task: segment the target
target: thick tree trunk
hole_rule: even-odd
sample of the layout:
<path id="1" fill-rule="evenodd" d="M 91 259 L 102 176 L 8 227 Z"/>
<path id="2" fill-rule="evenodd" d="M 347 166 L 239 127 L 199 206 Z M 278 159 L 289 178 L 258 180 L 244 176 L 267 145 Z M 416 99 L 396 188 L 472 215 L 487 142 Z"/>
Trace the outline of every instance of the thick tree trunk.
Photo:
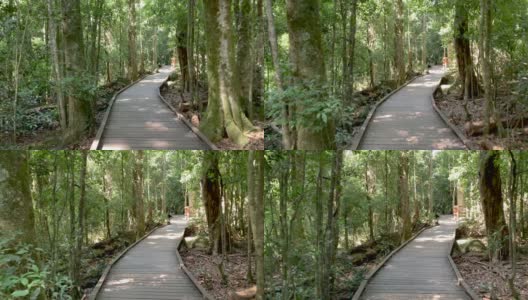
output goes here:
<path id="1" fill-rule="evenodd" d="M 35 233 L 34 214 L 30 188 L 31 181 L 28 160 L 29 152 L 20 150 L 18 151 L 0 151 L 0 232 L 5 233 L 19 231 L 23 233 L 20 237 L 26 242 L 31 243 L 35 242 Z"/>
<path id="2" fill-rule="evenodd" d="M 62 43 L 64 47 L 65 64 L 64 68 L 65 76 L 79 81 L 85 74 L 85 62 L 82 19 L 80 7 L 80 0 L 62 0 L 62 26 L 63 30 Z M 85 132 L 90 129 L 92 122 L 91 99 L 81 99 L 78 90 L 74 84 L 70 84 L 65 91 L 67 96 L 68 108 L 68 126 L 65 141 L 67 143 L 78 138 Z"/>
<path id="3" fill-rule="evenodd" d="M 211 151 L 205 151 L 203 155 L 203 168 L 201 181 L 202 193 L 208 226 L 209 240 L 210 247 L 209 252 L 215 255 L 222 252 L 221 237 L 220 232 L 221 228 L 220 224 L 221 190 L 221 177 L 218 165 L 218 153 Z"/>
<path id="4" fill-rule="evenodd" d="M 133 180 L 133 193 L 135 206 L 136 238 L 142 237 L 145 233 L 145 214 L 144 210 L 143 187 L 143 174 L 144 152 L 141 150 L 134 153 Z"/>
<path id="5" fill-rule="evenodd" d="M 468 25 L 468 9 L 465 7 L 467 3 L 463 0 L 457 0 L 455 8 L 455 21 L 454 26 L 455 34 L 454 41 L 457 60 L 458 71 L 462 89 L 461 96 L 465 99 L 474 98 L 480 94 L 480 88 L 473 66 L 473 61 L 470 48 L 470 43 L 467 35 L 469 30 Z"/>
<path id="6" fill-rule="evenodd" d="M 128 0 L 128 16 L 129 20 L 128 35 L 128 76 L 129 80 L 134 81 L 138 78 L 137 50 L 136 47 L 136 29 L 137 25 L 136 20 L 136 10 L 135 6 L 136 4 L 136 0 Z"/>
<path id="7" fill-rule="evenodd" d="M 290 49 L 290 60 L 292 67 L 292 71 L 293 83 L 301 88 L 312 89 L 323 88 L 326 82 L 326 75 L 323 50 L 322 37 L 322 32 L 320 22 L 320 0 L 287 0 L 287 19 L 289 35 Z M 311 113 L 307 113 L 310 109 L 309 104 L 306 104 L 296 107 L 298 115 L 303 115 L 304 122 L 297 124 L 298 131 L 296 143 L 296 148 L 304 150 L 333 149 L 336 147 L 335 138 L 335 131 L 334 116 L 327 116 L 326 122 L 322 122 L 317 115 L 320 111 L 315 111 Z M 322 98 L 312 101 L 326 101 Z"/>
<path id="8" fill-rule="evenodd" d="M 479 176 L 480 194 L 482 206 L 488 239 L 489 245 L 493 242 L 497 245 L 495 249 L 491 249 L 493 258 L 507 259 L 509 255 L 508 246 L 508 229 L 505 220 L 503 206 L 501 174 L 500 173 L 500 151 L 482 151 L 480 154 L 480 167 Z"/>
<path id="9" fill-rule="evenodd" d="M 245 132 L 255 129 L 240 107 L 240 92 L 238 76 L 236 72 L 235 61 L 232 23 L 231 0 L 212 0 L 204 2 L 207 38 L 207 54 L 208 58 L 207 62 L 209 90 L 209 100 L 206 115 L 202 124 L 201 128 L 204 134 L 208 136 L 212 141 L 219 141 L 224 135 L 224 130 L 230 139 L 238 145 L 244 146 L 249 141 Z"/>
<path id="10" fill-rule="evenodd" d="M 394 56 L 395 67 L 397 74 L 397 83 L 400 85 L 404 84 L 406 80 L 405 64 L 404 59 L 404 39 L 403 34 L 404 18 L 404 5 L 403 0 L 396 0 L 396 9 L 395 32 L 394 40 L 395 42 L 395 49 Z"/>

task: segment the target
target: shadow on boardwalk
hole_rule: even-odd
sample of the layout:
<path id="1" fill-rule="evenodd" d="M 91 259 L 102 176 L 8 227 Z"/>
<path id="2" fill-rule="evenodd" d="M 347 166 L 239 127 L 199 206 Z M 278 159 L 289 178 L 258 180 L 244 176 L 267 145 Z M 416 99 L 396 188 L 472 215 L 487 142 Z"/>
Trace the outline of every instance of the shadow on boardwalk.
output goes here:
<path id="1" fill-rule="evenodd" d="M 178 242 L 182 238 L 187 222 L 183 216 L 177 216 L 171 219 L 171 224 L 156 230 L 126 253 L 112 268 L 101 289 L 96 299 L 153 299 L 194 300 L 203 299 L 200 292 L 179 266 L 180 263 L 176 255 Z"/>
<path id="2" fill-rule="evenodd" d="M 450 149 L 465 149 L 464 144 L 441 118 L 433 108 L 431 96 L 438 85 L 443 75 L 442 67 L 432 67 L 429 75 L 422 76 L 397 92 L 378 107 L 368 126 L 358 149 L 372 149 L 381 150 L 385 149 L 396 150 L 410 150 L 414 149 L 425 150 Z"/>
<path id="3" fill-rule="evenodd" d="M 166 66 L 157 73 L 146 77 L 120 94 L 116 99 L 105 127 L 101 142 L 100 149 L 107 150 L 160 149 L 175 149 L 204 150 L 209 148 L 186 124 L 175 115 L 159 97 L 159 88 L 168 77 L 173 68 Z"/>
<path id="4" fill-rule="evenodd" d="M 393 256 L 375 275 L 368 284 L 362 295 L 361 299 L 375 300 L 390 299 L 445 300 L 463 300 L 470 299 L 463 289 L 457 285 L 457 278 L 448 260 L 451 244 L 455 236 L 456 223 L 452 216 L 441 216 L 440 225 L 426 230 Z"/>

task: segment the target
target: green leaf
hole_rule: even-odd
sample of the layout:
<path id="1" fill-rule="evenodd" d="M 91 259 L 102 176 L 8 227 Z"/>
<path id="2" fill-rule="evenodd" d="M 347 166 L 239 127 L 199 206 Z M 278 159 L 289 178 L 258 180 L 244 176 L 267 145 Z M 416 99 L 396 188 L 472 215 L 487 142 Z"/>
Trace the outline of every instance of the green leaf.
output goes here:
<path id="1" fill-rule="evenodd" d="M 36 288 L 38 289 L 35 289 L 32 293 L 30 297 L 30 300 L 36 300 L 40 293 L 41 289 L 40 288 Z"/>
<path id="2" fill-rule="evenodd" d="M 23 297 L 28 295 L 29 294 L 29 290 L 18 290 L 14 292 L 11 295 L 11 296 L 16 297 Z"/>
<path id="3" fill-rule="evenodd" d="M 29 285 L 28 284 L 28 279 L 26 278 L 21 278 L 20 281 L 21 284 L 25 286 Z"/>

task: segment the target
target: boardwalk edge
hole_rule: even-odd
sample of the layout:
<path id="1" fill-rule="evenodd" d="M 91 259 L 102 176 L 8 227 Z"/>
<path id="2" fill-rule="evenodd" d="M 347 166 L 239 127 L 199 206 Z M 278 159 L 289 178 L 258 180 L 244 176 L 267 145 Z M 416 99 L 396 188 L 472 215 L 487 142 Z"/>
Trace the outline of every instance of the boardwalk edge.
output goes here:
<path id="1" fill-rule="evenodd" d="M 466 147 L 466 148 L 470 150 L 474 150 L 472 146 L 471 147 L 472 144 L 468 139 L 465 134 L 460 131 L 459 128 L 452 124 L 448 117 L 442 112 L 438 106 L 437 107 L 436 101 L 433 95 L 431 95 L 431 101 L 434 109 L 448 127 L 453 131 Z"/>
<path id="2" fill-rule="evenodd" d="M 145 74 L 142 76 L 137 80 L 129 84 L 122 89 L 115 93 L 110 102 L 106 110 L 102 121 L 99 127 L 96 135 L 94 139 L 90 148 L 90 150 L 99 150 L 99 149 L 101 145 L 100 144 L 105 128 L 116 98 L 122 93 L 145 78 L 146 77 L 153 74 Z"/>
<path id="3" fill-rule="evenodd" d="M 184 239 L 184 235 L 182 237 L 178 243 L 176 253 L 177 258 L 179 261 L 179 265 L 180 269 L 182 269 L 187 276 L 193 283 L 195 285 L 202 295 L 204 299 L 209 300 L 214 300 L 214 296 L 213 298 L 207 291 L 199 282 L 193 274 L 189 271 L 185 265 L 181 256 L 179 253 L 179 251 L 181 244 Z"/>
<path id="4" fill-rule="evenodd" d="M 171 110 L 177 115 L 179 119 L 183 121 L 186 126 L 194 133 L 205 143 L 212 149 L 210 150 L 219 150 L 217 146 L 213 143 L 197 128 L 190 122 L 187 119 L 182 113 L 171 105 L 161 94 L 161 88 L 169 79 L 168 77 L 158 89 L 158 95 L 160 98 L 169 108 Z"/>
<path id="5" fill-rule="evenodd" d="M 481 299 L 466 282 L 460 272 L 458 268 L 452 258 L 452 255 L 456 241 L 456 237 L 453 237 L 453 240 L 451 244 L 450 251 L 447 257 L 448 257 L 449 262 L 456 275 L 458 284 L 462 286 L 467 295 L 473 300 L 479 300 Z"/>
<path id="6" fill-rule="evenodd" d="M 156 230 L 160 228 L 164 227 L 168 224 L 161 224 L 163 225 L 156 226 L 142 237 L 134 242 L 115 257 L 112 260 L 105 268 L 95 287 L 90 293 L 88 297 L 89 300 L 95 300 L 111 269 L 114 265 L 116 263 L 131 249 L 151 234 Z"/>
<path id="7" fill-rule="evenodd" d="M 382 104 L 392 96 L 411 83 L 418 78 L 425 75 L 418 75 L 408 81 L 393 91 L 388 94 L 376 103 L 370 111 L 362 125 L 359 131 L 353 139 L 352 145 L 350 150 L 357 150 L 360 144 L 363 139 L 365 133 L 371 120 L 379 106 Z"/>
<path id="8" fill-rule="evenodd" d="M 413 236 L 398 247 L 390 253 L 371 271 L 369 273 L 362 281 L 358 289 L 354 294 L 352 300 L 359 300 L 359 299 L 371 278 L 382 268 L 387 261 L 404 247 L 409 243 L 415 239 L 417 237 L 424 231 L 428 229 L 433 227 L 426 227 L 424 228 L 423 228 L 419 231 Z"/>

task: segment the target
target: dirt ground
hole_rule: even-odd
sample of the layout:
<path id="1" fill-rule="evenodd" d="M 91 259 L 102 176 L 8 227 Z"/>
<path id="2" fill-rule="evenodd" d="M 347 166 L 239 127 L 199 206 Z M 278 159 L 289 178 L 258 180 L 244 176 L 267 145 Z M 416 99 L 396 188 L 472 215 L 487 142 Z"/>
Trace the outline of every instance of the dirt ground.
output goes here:
<path id="1" fill-rule="evenodd" d="M 483 121 L 484 117 L 485 100 L 481 97 L 467 101 L 467 113 L 464 107 L 466 103 L 460 97 L 460 89 L 455 85 L 447 94 L 439 93 L 434 94 L 437 105 L 442 111 L 459 130 L 464 133 L 470 142 L 470 147 L 475 149 L 492 150 L 515 149 L 528 149 L 528 127 L 522 126 L 510 130 L 506 130 L 506 134 L 502 138 L 496 135 L 491 135 L 489 138 L 482 135 L 477 135 L 473 136 L 469 134 L 466 124 L 469 119 L 474 123 Z M 499 119 L 522 119 L 526 114 L 526 109 L 510 91 L 508 87 L 501 87 L 497 93 L 497 111 L 503 112 Z M 448 84 L 454 84 L 447 79 Z"/>
<path id="2" fill-rule="evenodd" d="M 216 299 L 228 299 L 230 294 L 234 292 L 249 288 L 254 285 L 247 282 L 247 276 L 248 263 L 247 254 L 239 251 L 227 255 L 227 263 L 224 264 L 225 270 L 224 272 L 227 276 L 227 284 L 222 283 L 222 277 L 218 267 L 222 257 L 209 256 L 204 249 L 187 249 L 180 251 L 180 253 L 184 262 L 187 267 L 193 274 L 204 288 Z"/>
<path id="3" fill-rule="evenodd" d="M 511 295 L 511 291 L 509 287 L 508 279 L 511 275 L 511 263 L 505 262 L 490 264 L 486 256 L 482 254 L 474 252 L 467 253 L 453 258 L 464 279 L 477 295 L 481 297 L 485 300 L 500 299 L 500 300 L 513 299 Z M 520 295 L 520 299 L 528 299 L 528 256 L 521 254 L 518 259 L 515 283 L 516 288 Z"/>

